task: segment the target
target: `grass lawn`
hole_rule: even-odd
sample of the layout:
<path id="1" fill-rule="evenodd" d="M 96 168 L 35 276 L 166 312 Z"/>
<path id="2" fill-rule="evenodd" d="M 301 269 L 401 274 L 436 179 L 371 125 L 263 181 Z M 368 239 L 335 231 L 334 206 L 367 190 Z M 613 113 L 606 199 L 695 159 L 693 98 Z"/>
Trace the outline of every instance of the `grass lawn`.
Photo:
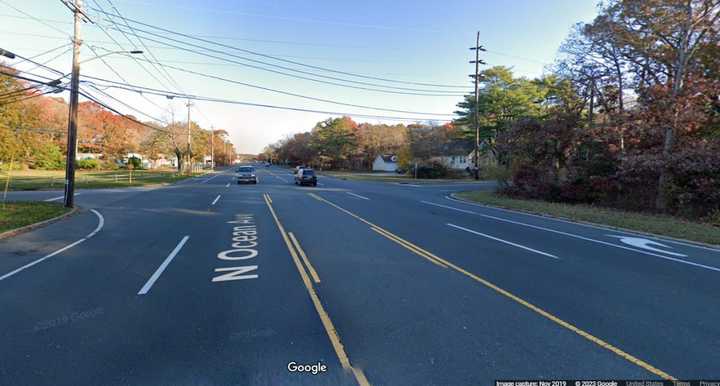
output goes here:
<path id="1" fill-rule="evenodd" d="M 492 192 L 474 191 L 458 193 L 456 197 L 493 206 L 553 216 L 573 220 L 593 223 L 643 232 L 702 242 L 716 245 L 720 245 L 720 227 L 704 223 L 690 222 L 675 217 L 637 213 L 583 205 L 576 205 L 510 198 L 498 195 Z"/>
<path id="2" fill-rule="evenodd" d="M 4 207 L 0 202 L 0 233 L 32 224 L 58 216 L 71 210 L 58 203 L 34 202 L 7 202 Z"/>
<path id="3" fill-rule="evenodd" d="M 348 180 L 375 181 L 388 182 L 415 184 L 429 184 L 443 182 L 470 182 L 475 180 L 469 178 L 447 179 L 415 179 L 410 176 L 401 174 L 378 173 L 364 172 L 334 171 L 321 171 L 320 174 Z"/>
<path id="4" fill-rule="evenodd" d="M 178 175 L 175 171 L 169 170 L 152 171 L 146 170 L 140 170 L 132 171 L 132 176 L 128 170 L 114 170 L 110 171 L 76 171 L 76 189 L 113 188 L 140 186 L 169 183 L 192 177 L 187 175 Z M 20 170 L 10 172 L 10 181 L 9 190 L 52 190 L 63 189 L 64 183 L 64 170 L 55 171 L 39 170 Z M 4 189 L 8 173 L 4 170 L 0 175 L 0 189 Z"/>

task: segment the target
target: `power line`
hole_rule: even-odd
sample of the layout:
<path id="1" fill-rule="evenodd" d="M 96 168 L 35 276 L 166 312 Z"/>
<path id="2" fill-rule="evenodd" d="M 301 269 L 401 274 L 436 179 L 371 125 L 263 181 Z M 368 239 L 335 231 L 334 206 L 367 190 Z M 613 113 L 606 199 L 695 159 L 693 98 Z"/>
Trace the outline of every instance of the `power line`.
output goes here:
<path id="1" fill-rule="evenodd" d="M 156 75 L 151 72 L 144 66 L 134 56 L 130 56 L 138 65 L 141 69 L 147 73 L 156 81 L 163 87 L 167 87 Z M 121 50 L 126 50 L 107 30 L 100 25 L 96 24 L 106 36 L 112 40 Z M 136 48 L 133 42 L 123 32 L 123 35 L 130 43 L 134 48 Z M 93 1 L 97 6 L 97 2 L 94 0 Z M 160 107 L 153 103 L 151 103 L 157 107 Z"/>
<path id="2" fill-rule="evenodd" d="M 429 83 L 399 80 L 372 76 L 359 74 L 306 64 L 301 62 L 293 61 L 270 55 L 225 44 L 179 32 L 145 23 L 129 18 L 124 18 L 133 23 L 159 30 L 164 32 L 182 36 L 187 38 L 222 47 L 231 49 L 274 60 L 293 64 L 304 67 L 312 68 L 318 70 L 356 77 L 392 83 L 417 85 L 448 88 L 456 88 L 467 89 L 467 86 L 452 85 Z M 111 17 L 112 15 L 106 12 L 95 9 L 93 9 Z"/>
<path id="3" fill-rule="evenodd" d="M 21 61 L 13 63 L 13 65 L 17 66 L 17 65 L 22 63 L 25 61 L 32 60 L 50 53 L 70 45 L 70 43 L 66 43 L 66 44 L 61 45 L 46 51 L 40 52 L 42 53 L 37 54 L 26 59 L 22 59 Z"/>
<path id="4" fill-rule="evenodd" d="M 123 21 L 125 25 L 130 29 L 132 33 L 144 48 L 143 57 L 148 60 L 145 52 L 150 55 L 155 62 L 160 62 L 142 38 L 140 38 L 134 28 L 128 23 L 126 19 L 121 13 L 117 7 L 113 4 L 112 0 L 106 0 L 111 7 L 115 12 Z M 154 69 L 164 76 L 179 92 L 184 92 L 183 88 L 180 85 L 165 68 L 161 66 L 159 71 L 157 66 L 153 63 L 151 63 Z M 206 120 L 210 121 L 204 113 L 197 106 L 196 109 Z M 113 19 L 112 23 L 117 27 L 119 26 Z M 95 0 L 92 1 L 99 6 Z M 127 36 L 123 31 L 123 35 Z"/>
<path id="5" fill-rule="evenodd" d="M 99 87 L 114 88 L 140 93 L 144 93 L 161 96 L 168 98 L 176 98 L 240 105 L 294 111 L 315 113 L 344 116 L 349 116 L 363 118 L 379 119 L 403 121 L 418 121 L 431 120 L 445 122 L 453 121 L 450 119 L 440 119 L 424 117 L 403 117 L 380 115 L 364 114 L 360 113 L 319 110 L 257 103 L 210 97 L 188 94 L 181 94 L 170 91 L 154 89 L 141 86 L 129 85 L 104 79 L 92 77 L 86 77 L 110 84 L 99 84 L 87 81 L 84 83 L 92 83 Z"/>
<path id="6" fill-rule="evenodd" d="M 66 54 L 72 50 L 71 46 L 64 51 L 57 55 L 49 59 L 42 63 L 42 65 L 37 64 L 33 67 L 25 71 L 29 72 L 34 70 L 40 67 L 44 67 L 55 60 Z"/>
<path id="7" fill-rule="evenodd" d="M 120 112 L 113 108 L 102 102 L 97 98 L 84 92 L 80 92 L 81 95 L 103 107 L 112 112 L 118 115 L 135 123 L 154 130 L 162 132 L 169 133 L 169 131 L 156 127 L 140 121 Z"/>
<path id="8" fill-rule="evenodd" d="M 110 5 L 117 15 L 122 19 L 124 23 L 132 32 L 135 37 L 141 44 L 147 53 L 151 56 L 154 61 L 159 61 L 157 58 L 145 43 L 143 39 L 140 38 L 134 28 L 130 26 L 126 19 L 120 12 L 117 7 L 113 4 L 111 0 L 106 0 Z M 170 82 L 172 84 L 176 87 L 178 91 L 184 92 L 182 88 L 176 80 L 172 77 L 168 71 L 161 67 L 161 73 L 165 75 Z M 113 24 L 117 27 L 117 23 L 113 22 Z M 143 56 L 147 59 L 144 52 Z M 157 69 L 153 64 L 153 67 Z"/>
<path id="9" fill-rule="evenodd" d="M 168 123 L 162 119 L 157 118 L 142 111 L 120 100 L 109 94 L 92 84 L 89 85 L 98 92 L 107 97 L 122 105 L 127 108 L 152 120 L 163 123 L 163 124 L 168 125 Z M 84 90 L 85 92 L 89 94 L 88 90 Z"/>
<path id="10" fill-rule="evenodd" d="M 67 32 L 60 29 L 52 25 L 33 15 L 25 12 L 17 8 L 3 0 L 0 0 L 0 4 L 1 3 L 31 19 L 36 21 L 64 35 L 70 36 Z"/>
<path id="11" fill-rule="evenodd" d="M 315 79 L 266 68 L 262 66 L 253 65 L 228 59 L 228 58 L 216 56 L 172 44 L 145 36 L 144 39 L 181 50 L 197 54 L 203 56 L 234 63 L 243 66 L 282 75 L 315 82 L 350 88 L 388 93 L 412 95 L 439 96 L 460 96 L 465 95 L 459 91 L 451 90 L 441 90 L 421 89 L 387 85 L 345 79 L 332 76 L 319 74 L 312 72 L 300 70 L 290 67 L 275 64 L 245 57 L 230 53 L 223 50 L 218 50 L 176 39 L 141 29 L 136 28 L 135 30 L 147 34 L 203 50 L 247 61 L 302 74 L 349 83 L 377 87 L 382 87 L 386 89 L 378 89 L 354 86 L 333 82 Z M 122 32 L 121 28 L 116 30 Z M 404 91 L 415 91 L 413 92 L 402 92 Z"/>
<path id="12" fill-rule="evenodd" d="M 341 102 L 328 99 L 314 97 L 290 92 L 238 81 L 214 75 L 202 73 L 195 71 L 160 63 L 157 63 L 161 66 L 169 68 L 174 70 L 188 73 L 199 76 L 219 80 L 226 82 L 276 93 L 320 102 L 352 107 L 381 111 L 404 113 L 412 114 L 438 116 L 452 116 L 453 114 L 419 112 L 370 106 Z"/>

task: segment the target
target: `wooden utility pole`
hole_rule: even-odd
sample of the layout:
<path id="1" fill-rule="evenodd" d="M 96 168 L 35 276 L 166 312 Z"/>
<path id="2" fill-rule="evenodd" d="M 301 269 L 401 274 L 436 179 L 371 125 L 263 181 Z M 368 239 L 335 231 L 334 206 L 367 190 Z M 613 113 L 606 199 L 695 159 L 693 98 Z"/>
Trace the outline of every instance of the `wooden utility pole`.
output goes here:
<path id="1" fill-rule="evenodd" d="M 70 8 L 74 13 L 73 61 L 71 75 L 71 85 L 68 124 L 67 143 L 66 166 L 64 197 L 64 206 L 70 208 L 74 208 L 75 170 L 75 161 L 77 149 L 77 129 L 78 109 L 80 61 L 81 32 L 80 27 L 83 15 L 82 10 L 82 0 L 75 0 L 74 5 Z"/>
<path id="2" fill-rule="evenodd" d="M 480 78 L 479 67 L 480 64 L 487 64 L 483 61 L 479 59 L 479 51 L 486 51 L 486 49 L 479 44 L 479 30 L 476 36 L 476 46 L 469 48 L 475 51 L 475 60 L 469 62 L 475 64 L 475 71 L 474 75 L 470 75 L 470 77 L 474 78 L 475 99 L 474 120 L 475 131 L 474 162 L 474 178 L 479 181 L 479 159 L 480 137 L 479 129 L 480 131 L 479 120 L 479 82 Z"/>

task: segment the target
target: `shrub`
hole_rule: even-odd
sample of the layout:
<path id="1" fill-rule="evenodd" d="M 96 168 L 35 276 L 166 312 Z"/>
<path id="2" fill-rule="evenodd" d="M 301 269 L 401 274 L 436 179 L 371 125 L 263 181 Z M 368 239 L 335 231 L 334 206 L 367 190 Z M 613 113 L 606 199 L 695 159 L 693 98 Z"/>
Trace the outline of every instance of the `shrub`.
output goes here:
<path id="1" fill-rule="evenodd" d="M 140 158 L 134 157 L 130 157 L 128 160 L 128 167 L 130 167 L 133 169 L 142 169 L 142 162 Z"/>
<path id="2" fill-rule="evenodd" d="M 52 143 L 47 143 L 41 145 L 34 149 L 34 158 L 29 165 L 32 169 L 37 169 L 56 170 L 64 168 L 65 164 L 65 158 L 58 146 Z"/>
<path id="3" fill-rule="evenodd" d="M 499 189 L 504 190 L 509 187 L 512 176 L 511 170 L 507 167 L 502 165 L 490 165 L 480 168 L 481 179 L 495 180 L 497 181 Z"/>
<path id="4" fill-rule="evenodd" d="M 79 169 L 98 169 L 100 164 L 97 159 L 82 159 L 76 161 L 76 167 Z"/>
<path id="5" fill-rule="evenodd" d="M 448 168 L 443 164 L 439 162 L 434 161 L 429 163 L 423 164 L 419 164 L 416 172 L 414 169 L 409 172 L 413 175 L 417 174 L 417 178 L 430 179 L 444 178 L 448 176 Z"/>

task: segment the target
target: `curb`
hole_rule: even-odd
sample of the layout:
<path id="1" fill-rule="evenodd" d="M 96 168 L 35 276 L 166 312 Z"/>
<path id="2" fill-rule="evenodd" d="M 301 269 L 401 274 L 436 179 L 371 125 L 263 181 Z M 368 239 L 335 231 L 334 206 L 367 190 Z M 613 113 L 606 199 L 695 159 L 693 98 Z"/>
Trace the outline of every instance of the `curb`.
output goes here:
<path id="1" fill-rule="evenodd" d="M 712 244 L 704 242 L 663 235 L 636 230 L 626 228 L 580 220 L 544 213 L 487 204 L 469 200 L 456 196 L 455 192 L 449 195 L 456 200 L 471 204 L 484 206 L 490 208 L 495 208 L 523 214 L 527 214 L 552 219 L 594 227 L 601 229 L 626 232 L 626 233 L 646 236 L 661 240 L 664 239 L 681 243 L 690 244 L 691 246 L 704 247 L 714 249 L 720 249 L 720 244 Z"/>
<path id="2" fill-rule="evenodd" d="M 35 229 L 46 226 L 50 224 L 75 214 L 79 211 L 79 207 L 75 207 L 70 211 L 55 217 L 32 224 L 26 225 L 25 226 L 0 233 L 0 240 L 12 237 Z"/>

